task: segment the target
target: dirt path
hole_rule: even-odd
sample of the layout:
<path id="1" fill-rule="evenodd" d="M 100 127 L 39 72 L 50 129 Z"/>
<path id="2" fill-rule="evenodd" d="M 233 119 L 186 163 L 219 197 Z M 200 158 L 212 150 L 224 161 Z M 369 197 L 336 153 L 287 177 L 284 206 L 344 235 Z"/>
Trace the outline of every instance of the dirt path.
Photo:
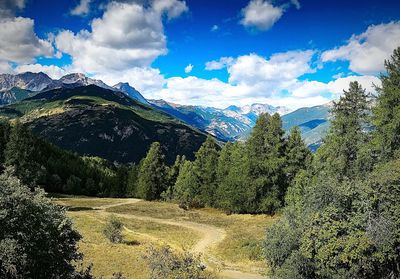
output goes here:
<path id="1" fill-rule="evenodd" d="M 147 221 L 161 224 L 177 226 L 189 229 L 198 232 L 202 237 L 190 251 L 197 254 L 202 254 L 204 261 L 212 268 L 217 268 L 223 277 L 229 279 L 262 279 L 264 277 L 256 273 L 248 273 L 237 270 L 233 267 L 227 266 L 222 262 L 216 258 L 209 252 L 210 248 L 214 247 L 225 238 L 226 234 L 225 230 L 214 226 L 187 221 L 179 221 L 171 219 L 163 219 L 146 216 L 141 216 L 126 214 L 107 212 L 106 210 L 114 207 L 136 203 L 140 201 L 140 199 L 129 199 L 124 202 L 96 207 L 98 214 L 105 215 L 114 215 L 121 218 L 141 220 L 142 221 Z M 127 231 L 133 232 L 126 227 Z"/>

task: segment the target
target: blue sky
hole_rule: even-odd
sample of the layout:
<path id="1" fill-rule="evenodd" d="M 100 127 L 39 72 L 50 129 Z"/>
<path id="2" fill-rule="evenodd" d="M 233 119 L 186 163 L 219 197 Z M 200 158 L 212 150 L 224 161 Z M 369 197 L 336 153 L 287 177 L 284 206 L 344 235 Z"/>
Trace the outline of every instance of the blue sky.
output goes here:
<path id="1" fill-rule="evenodd" d="M 120 0 L 116 1 L 102 0 L 4 0 L 0 5 L 0 67 L 1 72 L 43 71 L 55 78 L 73 72 L 81 72 L 111 84 L 121 81 L 128 81 L 148 98 L 162 98 L 176 103 L 223 107 L 231 104 L 240 105 L 258 102 L 287 106 L 291 108 L 321 104 L 337 98 L 350 80 L 359 80 L 369 91 L 373 91 L 372 83 L 379 83 L 377 77 L 383 69 L 383 60 L 387 58 L 395 47 L 400 46 L 400 1 L 366 1 L 248 0 Z"/>

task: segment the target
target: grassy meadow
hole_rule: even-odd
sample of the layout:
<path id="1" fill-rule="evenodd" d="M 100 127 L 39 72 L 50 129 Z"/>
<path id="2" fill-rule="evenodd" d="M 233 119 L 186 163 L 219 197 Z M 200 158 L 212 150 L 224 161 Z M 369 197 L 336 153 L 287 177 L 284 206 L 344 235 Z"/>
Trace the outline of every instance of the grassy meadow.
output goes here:
<path id="1" fill-rule="evenodd" d="M 54 201 L 69 208 L 68 215 L 72 218 L 75 227 L 83 237 L 79 245 L 80 251 L 84 254 L 85 264 L 93 263 L 93 273 L 104 278 L 111 278 L 114 272 L 120 271 L 128 278 L 147 278 L 147 267 L 143 256 L 150 245 L 156 246 L 167 245 L 178 251 L 195 251 L 203 236 L 201 231 L 193 230 L 190 226 L 203 226 L 206 233 L 209 227 L 223 233 L 223 238 L 206 248 L 203 256 L 216 271 L 223 269 L 229 269 L 259 274 L 265 272 L 266 268 L 262 253 L 265 229 L 275 218 L 265 215 L 240 215 L 234 214 L 228 215 L 219 210 L 213 209 L 183 210 L 175 204 L 162 202 L 133 201 L 132 203 L 125 203 L 126 199 L 74 197 L 56 197 Z M 124 225 L 124 242 L 120 244 L 111 244 L 102 233 L 108 218 L 114 214 Z M 209 237 L 213 236 L 210 230 Z M 226 278 L 220 274 L 219 277 Z"/>

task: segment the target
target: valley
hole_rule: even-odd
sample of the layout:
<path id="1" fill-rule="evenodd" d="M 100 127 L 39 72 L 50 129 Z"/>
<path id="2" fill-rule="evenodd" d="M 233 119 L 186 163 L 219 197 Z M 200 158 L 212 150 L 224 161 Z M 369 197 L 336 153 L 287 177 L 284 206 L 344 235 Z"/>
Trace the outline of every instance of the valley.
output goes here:
<path id="1" fill-rule="evenodd" d="M 204 264 L 221 278 L 234 279 L 254 279 L 263 278 L 266 268 L 264 261 L 260 254 L 262 247 L 265 228 L 272 224 L 276 218 L 265 215 L 227 215 L 222 211 L 207 208 L 187 211 L 180 208 L 175 204 L 163 202 L 149 202 L 137 199 L 123 199 L 76 197 L 63 197 L 54 199 L 55 203 L 68 207 L 68 215 L 72 218 L 75 228 L 84 236 L 79 248 L 85 256 L 85 264 L 93 263 L 93 271 L 95 275 L 110 278 L 113 272 L 120 271 L 128 278 L 147 278 L 147 267 L 142 257 L 150 244 L 158 246 L 167 245 L 178 251 L 189 251 L 195 254 L 200 254 Z M 125 241 L 120 244 L 112 244 L 101 234 L 107 219 L 110 215 L 116 216 L 124 225 L 123 233 Z"/>

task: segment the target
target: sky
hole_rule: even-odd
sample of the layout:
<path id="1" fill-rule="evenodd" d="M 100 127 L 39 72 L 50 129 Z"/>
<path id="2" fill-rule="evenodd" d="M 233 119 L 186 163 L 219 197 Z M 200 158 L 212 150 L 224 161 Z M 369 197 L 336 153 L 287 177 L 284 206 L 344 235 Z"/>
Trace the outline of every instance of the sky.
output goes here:
<path id="1" fill-rule="evenodd" d="M 111 85 L 121 82 L 128 82 L 149 99 L 163 99 L 174 103 L 217 107 L 222 108 L 232 105 L 240 106 L 255 103 L 265 103 L 292 109 L 323 104 L 338 98 L 353 80 L 358 80 L 367 91 L 375 93 L 375 85 L 380 86 L 379 75 L 384 72 L 384 60 L 389 58 L 394 49 L 400 45 L 400 1 L 370 0 L 357 1 L 283 0 L 70 0 L 0 0 L 0 73 L 43 72 L 55 79 L 69 73 L 80 72 Z"/>

